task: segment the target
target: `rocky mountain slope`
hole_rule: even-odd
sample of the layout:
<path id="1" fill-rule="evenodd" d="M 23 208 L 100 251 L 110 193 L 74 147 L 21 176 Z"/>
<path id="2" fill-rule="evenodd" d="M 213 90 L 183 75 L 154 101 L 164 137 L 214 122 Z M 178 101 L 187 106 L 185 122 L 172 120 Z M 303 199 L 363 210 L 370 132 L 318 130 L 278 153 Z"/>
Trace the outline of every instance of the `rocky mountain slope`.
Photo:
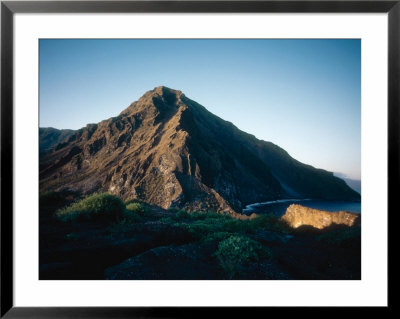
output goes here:
<path id="1" fill-rule="evenodd" d="M 50 151 L 40 157 L 40 191 L 66 189 L 87 193 L 98 191 L 106 191 L 126 199 L 137 199 L 163 208 L 178 207 L 189 211 L 200 210 L 213 210 L 239 214 L 246 204 L 284 198 L 313 198 L 335 200 L 358 200 L 361 196 L 348 187 L 344 181 L 336 177 L 332 173 L 303 164 L 295 160 L 285 151 L 272 143 L 259 140 L 209 112 L 202 106 L 186 97 L 182 92 L 160 86 L 146 93 L 117 116 L 96 124 L 90 124 L 68 136 Z"/>
<path id="2" fill-rule="evenodd" d="M 67 130 L 60 130 L 50 127 L 46 127 L 48 128 L 39 128 L 39 150 L 40 154 L 47 152 L 51 150 L 64 140 L 74 133 L 74 132 L 75 131 L 66 129 Z"/>

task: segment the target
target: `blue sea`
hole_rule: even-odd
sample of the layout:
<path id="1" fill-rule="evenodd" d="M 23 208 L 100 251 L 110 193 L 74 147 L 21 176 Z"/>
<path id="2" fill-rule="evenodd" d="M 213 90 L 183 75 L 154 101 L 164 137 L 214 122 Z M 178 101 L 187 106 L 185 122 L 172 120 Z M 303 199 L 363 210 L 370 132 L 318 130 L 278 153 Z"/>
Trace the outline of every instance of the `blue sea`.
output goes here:
<path id="1" fill-rule="evenodd" d="M 276 215 L 281 216 L 285 213 L 287 208 L 292 204 L 298 204 L 306 207 L 328 211 L 332 212 L 339 211 L 348 211 L 357 213 L 361 214 L 361 202 L 329 201 L 318 200 L 308 199 L 287 199 L 285 200 L 279 200 L 262 203 L 256 203 L 249 205 L 243 210 L 243 214 L 247 214 L 248 215 L 252 213 L 263 214 L 271 213 Z"/>

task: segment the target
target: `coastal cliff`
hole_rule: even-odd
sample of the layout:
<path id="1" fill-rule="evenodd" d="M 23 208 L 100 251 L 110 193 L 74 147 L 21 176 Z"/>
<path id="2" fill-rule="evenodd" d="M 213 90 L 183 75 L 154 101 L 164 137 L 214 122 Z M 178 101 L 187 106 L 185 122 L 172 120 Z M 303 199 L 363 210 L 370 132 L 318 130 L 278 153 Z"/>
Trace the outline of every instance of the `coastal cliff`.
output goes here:
<path id="1" fill-rule="evenodd" d="M 287 208 L 286 213 L 282 216 L 282 220 L 286 222 L 290 226 L 293 228 L 297 228 L 305 225 L 314 227 L 319 229 L 323 229 L 332 225 L 333 224 L 350 226 L 354 226 L 360 222 L 360 215 L 358 214 L 345 211 L 333 212 L 329 212 L 321 210 L 306 207 L 296 204 L 292 204 Z"/>

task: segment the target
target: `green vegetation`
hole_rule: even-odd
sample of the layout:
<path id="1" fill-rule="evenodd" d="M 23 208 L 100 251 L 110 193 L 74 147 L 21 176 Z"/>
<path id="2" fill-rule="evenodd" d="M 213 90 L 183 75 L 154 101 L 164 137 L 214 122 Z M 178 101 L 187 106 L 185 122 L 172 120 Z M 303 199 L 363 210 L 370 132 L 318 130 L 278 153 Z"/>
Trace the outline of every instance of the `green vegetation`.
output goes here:
<path id="1" fill-rule="evenodd" d="M 121 199 L 107 193 L 100 193 L 87 196 L 85 198 L 57 211 L 56 216 L 62 221 L 84 220 L 88 220 L 100 222 L 104 222 L 120 220 L 123 216 L 125 210 L 125 206 Z"/>
<path id="2" fill-rule="evenodd" d="M 247 237 L 238 235 L 232 235 L 218 244 L 218 249 L 215 254 L 216 255 L 221 267 L 222 267 L 230 279 L 234 277 L 237 272 L 246 264 L 252 262 L 257 262 L 261 257 L 267 258 L 271 257 L 271 251 L 267 248 L 263 247 L 260 243 Z"/>
<path id="3" fill-rule="evenodd" d="M 178 219 L 190 219 L 191 217 L 188 212 L 187 212 L 184 210 L 178 210 L 176 213 L 177 220 Z"/>
<path id="4" fill-rule="evenodd" d="M 142 221 L 143 219 L 142 217 L 144 213 L 140 210 L 135 210 L 129 209 L 127 208 L 123 213 L 122 218 L 120 221 L 120 222 L 129 223 L 136 223 Z"/>
<path id="5" fill-rule="evenodd" d="M 174 224 L 176 223 L 176 219 L 175 219 L 171 217 L 163 217 L 165 218 L 161 218 L 159 221 L 162 223 L 170 224 Z"/>
<path id="6" fill-rule="evenodd" d="M 191 237 L 190 241 L 198 241 L 202 243 L 215 243 L 216 249 L 213 256 L 224 271 L 227 277 L 231 279 L 244 267 L 250 263 L 256 262 L 271 257 L 271 250 L 250 237 L 258 230 L 271 230 L 284 233 L 289 231 L 276 215 L 264 215 L 246 220 L 236 219 L 229 215 L 215 212 L 190 212 L 182 210 L 169 210 L 175 214 L 159 219 L 160 222 L 168 224 L 188 233 Z M 140 229 L 141 223 L 146 221 L 151 215 L 151 210 L 147 204 L 132 200 L 123 203 L 118 197 L 105 193 L 89 195 L 85 198 L 57 211 L 56 215 L 61 221 L 84 220 L 110 222 L 107 230 L 112 237 L 118 238 L 132 236 Z M 73 233 L 69 233 L 65 237 L 70 240 L 76 240 L 79 238 Z"/>
<path id="7" fill-rule="evenodd" d="M 249 263 L 257 262 L 261 259 L 267 259 L 272 257 L 271 250 L 267 247 L 249 237 L 259 230 L 268 230 L 283 233 L 288 233 L 289 229 L 280 220 L 277 216 L 271 215 L 263 215 L 247 220 L 242 220 L 236 219 L 228 215 L 212 212 L 203 213 L 199 212 L 189 213 L 180 209 L 173 217 L 164 218 L 163 222 L 169 223 L 186 230 L 193 236 L 193 238 L 202 242 L 215 242 L 219 245 L 214 255 L 229 279 L 233 278 L 240 270 L 244 266 Z"/>
<path id="8" fill-rule="evenodd" d="M 215 241 L 219 242 L 226 239 L 231 236 L 232 236 L 232 233 L 228 232 L 225 232 L 224 231 L 220 232 L 210 233 L 203 238 L 203 241 L 206 242 Z"/>
<path id="9" fill-rule="evenodd" d="M 121 218 L 121 219 L 112 224 L 108 229 L 112 235 L 122 234 L 125 236 L 129 235 L 133 235 L 138 226 L 136 225 L 141 222 L 147 217 L 148 217 L 151 212 L 151 208 L 146 204 L 134 200 L 130 200 L 124 203 L 126 206 Z"/>
<path id="10" fill-rule="evenodd" d="M 158 258 L 163 263 L 167 258 L 176 258 L 178 270 L 173 271 L 186 272 L 191 277 L 195 267 L 187 266 L 185 260 L 191 265 L 198 263 L 211 269 L 210 278 L 233 279 L 320 278 L 358 278 L 361 237 L 361 227 L 333 227 L 323 230 L 313 228 L 291 229 L 275 215 L 262 215 L 243 220 L 237 219 L 227 214 L 212 212 L 190 212 L 174 209 L 167 211 L 136 200 L 130 200 L 124 203 L 120 198 L 106 193 L 93 194 L 82 198 L 76 194 L 48 192 L 40 195 L 40 201 L 46 214 L 41 214 L 42 227 L 47 227 L 44 233 L 49 238 L 40 242 L 45 249 L 53 248 L 60 254 L 69 249 L 79 251 L 84 249 L 92 254 L 90 258 L 84 258 L 83 270 L 90 261 L 94 269 L 98 268 L 102 271 L 95 276 L 101 277 L 106 266 L 115 265 L 128 258 L 135 256 L 143 263 L 143 269 L 159 269 Z M 162 255 L 142 255 L 152 249 L 161 249 Z M 57 209 L 61 204 L 53 205 L 63 199 L 65 207 Z M 58 221 L 88 221 L 83 223 L 76 222 L 66 223 Z M 69 205 L 74 197 L 80 199 Z M 46 258 L 53 258 L 50 252 Z M 145 276 L 139 272 L 138 277 Z M 284 236 L 291 232 L 291 236 Z M 81 258 L 79 253 L 76 258 Z M 348 273 L 352 276 L 346 277 Z"/>
<path id="11" fill-rule="evenodd" d="M 132 213 L 134 213 L 142 217 L 146 216 L 149 212 L 149 208 L 144 204 L 137 202 L 132 202 L 126 205 L 126 210 Z"/>
<path id="12" fill-rule="evenodd" d="M 287 234 L 292 232 L 291 228 L 277 216 L 273 214 L 262 214 L 264 215 L 260 215 L 255 218 L 248 221 L 248 222 L 251 226 L 250 227 L 252 228 L 273 231 Z"/>
<path id="13" fill-rule="evenodd" d="M 284 233 L 289 232 L 288 228 L 276 216 L 270 215 L 263 215 L 247 220 L 238 220 L 229 215 L 215 212 L 194 212 L 190 213 L 185 210 L 174 210 L 168 210 L 176 214 L 159 219 L 160 222 L 169 224 L 173 226 L 188 232 L 194 239 L 204 242 L 208 242 L 213 241 L 218 243 L 225 240 L 233 235 L 247 236 L 252 234 L 258 230 L 269 230 Z M 127 233 L 134 230 L 137 224 L 146 220 L 151 214 L 151 209 L 147 204 L 134 200 L 130 200 L 124 203 L 118 197 L 105 193 L 90 195 L 63 208 L 56 211 L 56 216 L 60 221 L 88 220 L 98 222 L 111 222 L 109 229 L 111 233 Z M 52 199 L 55 201 L 59 199 L 59 194 L 52 192 L 41 195 L 41 200 L 46 199 L 49 203 Z"/>
<path id="14" fill-rule="evenodd" d="M 221 233 L 221 232 L 244 235 L 253 233 L 258 230 L 268 230 L 283 233 L 289 233 L 290 231 L 288 227 L 277 217 L 273 215 L 263 215 L 247 220 L 241 220 L 234 218 L 229 215 L 225 215 L 220 213 L 210 212 L 205 213 L 199 212 L 188 213 L 183 210 L 176 212 L 176 216 L 169 219 L 168 222 L 175 221 L 175 225 L 186 229 L 195 236 L 193 237 L 203 240 L 211 240 L 216 233 Z"/>

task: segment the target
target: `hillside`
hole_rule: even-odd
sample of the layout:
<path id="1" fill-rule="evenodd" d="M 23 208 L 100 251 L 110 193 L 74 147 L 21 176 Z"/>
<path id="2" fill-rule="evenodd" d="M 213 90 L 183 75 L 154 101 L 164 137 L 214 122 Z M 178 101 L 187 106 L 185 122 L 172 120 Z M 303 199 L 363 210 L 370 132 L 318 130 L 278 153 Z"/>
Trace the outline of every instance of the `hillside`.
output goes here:
<path id="1" fill-rule="evenodd" d="M 51 127 L 48 127 L 44 128 L 39 128 L 39 150 L 40 154 L 47 152 L 51 150 L 64 140 L 74 133 L 74 132 L 75 131 L 66 129 L 64 130 L 59 130 Z"/>
<path id="2" fill-rule="evenodd" d="M 90 124 L 61 138 L 61 134 L 46 146 L 42 145 L 43 141 L 50 141 L 42 136 L 44 131 L 40 130 L 40 149 L 50 150 L 40 158 L 40 191 L 67 189 L 83 193 L 91 193 L 97 191 L 105 191 L 125 199 L 136 199 L 166 209 L 173 207 L 183 208 L 189 211 L 224 211 L 232 214 L 239 213 L 247 204 L 285 198 L 312 198 L 332 200 L 359 200 L 360 196 L 332 173 L 303 164 L 292 158 L 285 150 L 269 142 L 262 141 L 238 129 L 232 124 L 212 114 L 199 104 L 189 99 L 181 92 L 161 86 L 147 92 L 137 101 L 133 103 L 116 117 L 94 124 Z"/>

